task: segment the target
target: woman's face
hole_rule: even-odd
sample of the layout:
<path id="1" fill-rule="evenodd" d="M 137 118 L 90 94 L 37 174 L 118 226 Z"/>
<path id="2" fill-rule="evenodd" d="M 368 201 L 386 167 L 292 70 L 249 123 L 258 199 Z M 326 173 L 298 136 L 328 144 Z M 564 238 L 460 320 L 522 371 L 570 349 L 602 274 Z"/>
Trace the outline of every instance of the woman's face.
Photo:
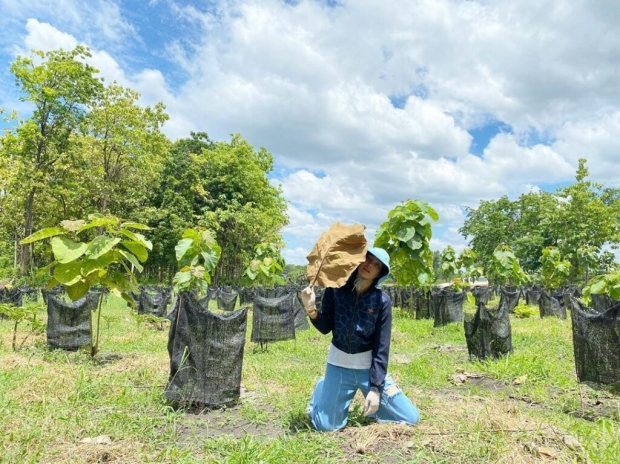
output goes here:
<path id="1" fill-rule="evenodd" d="M 360 264 L 358 268 L 358 276 L 366 280 L 374 280 L 379 274 L 382 268 L 383 264 L 376 257 L 369 253 L 367 253 L 364 263 Z"/>

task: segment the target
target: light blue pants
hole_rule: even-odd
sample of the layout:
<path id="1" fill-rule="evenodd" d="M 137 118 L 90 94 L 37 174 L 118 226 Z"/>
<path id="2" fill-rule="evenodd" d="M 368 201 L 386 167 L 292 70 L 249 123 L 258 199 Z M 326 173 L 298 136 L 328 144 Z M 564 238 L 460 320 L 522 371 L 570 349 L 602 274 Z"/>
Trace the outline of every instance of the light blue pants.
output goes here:
<path id="1" fill-rule="evenodd" d="M 369 369 L 350 369 L 327 364 L 325 376 L 317 382 L 307 410 L 312 423 L 316 430 L 323 432 L 338 430 L 346 426 L 348 417 L 348 410 L 358 389 L 360 389 L 365 397 L 369 390 Z M 380 405 L 378 411 L 369 417 L 377 419 L 381 422 L 402 422 L 413 425 L 419 422 L 419 411 L 409 398 L 398 388 L 395 392 L 392 391 L 396 385 L 389 373 L 385 380 L 385 385 L 380 400 Z"/>

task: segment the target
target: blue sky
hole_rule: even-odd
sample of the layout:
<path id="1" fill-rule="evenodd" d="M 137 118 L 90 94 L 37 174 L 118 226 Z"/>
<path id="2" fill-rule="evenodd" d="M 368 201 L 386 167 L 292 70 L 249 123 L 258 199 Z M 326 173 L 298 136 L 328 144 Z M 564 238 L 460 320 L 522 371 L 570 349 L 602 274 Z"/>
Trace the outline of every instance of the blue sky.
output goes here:
<path id="1" fill-rule="evenodd" d="M 258 148 L 264 146 L 274 155 L 276 167 L 270 179 L 281 186 L 289 204 L 290 224 L 282 231 L 288 244 L 283 253 L 288 262 L 302 264 L 316 239 L 335 221 L 366 224 L 369 241 L 389 210 L 406 199 L 425 199 L 440 213 L 432 244 L 435 250 L 450 244 L 460 251 L 467 242 L 457 231 L 464 221 L 464 208 L 507 194 L 512 198 L 536 188 L 552 190 L 573 180 L 578 158 L 587 157 L 592 180 L 618 187 L 620 160 L 620 66 L 620 7 L 613 1 L 568 2 L 564 0 L 476 1 L 423 0 L 407 1 L 231 0 L 227 1 L 125 0 L 58 0 L 52 9 L 48 0 L 0 0 L 0 106 L 27 115 L 28 108 L 20 103 L 8 68 L 16 56 L 34 49 L 71 48 L 80 42 L 92 48 L 92 61 L 108 82 L 116 81 L 141 93 L 142 104 L 163 101 L 171 118 L 164 128 L 171 140 L 188 136 L 191 131 L 206 131 L 213 140 L 228 140 L 231 133 L 240 133 Z"/>

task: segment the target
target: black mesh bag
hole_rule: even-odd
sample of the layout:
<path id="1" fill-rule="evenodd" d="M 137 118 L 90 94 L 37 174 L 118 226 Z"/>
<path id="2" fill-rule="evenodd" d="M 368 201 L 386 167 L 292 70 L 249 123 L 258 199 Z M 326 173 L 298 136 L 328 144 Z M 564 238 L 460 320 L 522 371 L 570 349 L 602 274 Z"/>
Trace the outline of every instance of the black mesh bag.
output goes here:
<path id="1" fill-rule="evenodd" d="M 473 318 L 467 318 L 464 322 L 464 331 L 470 359 L 476 359 L 483 360 L 489 358 L 497 358 L 513 351 L 511 333 L 511 325 L 508 311 L 500 306 L 499 308 L 487 309 L 483 303 L 478 304 L 477 310 Z"/>
<path id="2" fill-rule="evenodd" d="M 22 307 L 23 294 L 20 288 L 16 287 L 10 288 L 5 287 L 1 287 L 0 290 L 0 303 L 7 304 L 11 304 L 17 307 Z"/>
<path id="3" fill-rule="evenodd" d="M 415 292 L 410 288 L 403 288 L 401 292 L 400 291 L 401 296 L 401 300 L 399 306 L 404 310 L 409 311 L 413 314 L 415 310 Z"/>
<path id="4" fill-rule="evenodd" d="M 89 311 L 94 311 L 97 309 L 100 293 L 96 292 L 90 292 L 84 297 L 73 302 L 68 302 L 54 294 L 42 289 L 42 294 L 47 306 L 48 321 L 47 324 L 47 344 L 52 349 L 61 349 L 69 351 L 75 351 L 83 346 L 87 346 L 91 344 L 91 337 L 90 316 Z"/>
<path id="5" fill-rule="evenodd" d="M 217 306 L 219 310 L 226 311 L 234 311 L 237 302 L 238 296 L 237 292 L 233 290 L 227 290 L 221 289 L 217 294 Z"/>
<path id="6" fill-rule="evenodd" d="M 552 289 L 550 292 L 550 297 L 555 298 L 560 306 L 564 307 L 564 300 L 565 294 L 568 295 L 567 290 L 564 288 L 561 288 L 557 289 Z"/>
<path id="7" fill-rule="evenodd" d="M 548 317 L 557 317 L 561 319 L 567 319 L 566 310 L 563 306 L 558 299 L 547 292 L 543 291 L 540 296 L 538 301 L 540 316 L 541 318 Z"/>
<path id="8" fill-rule="evenodd" d="M 502 307 L 511 313 L 514 312 L 515 307 L 518 305 L 520 295 L 520 291 L 515 287 L 510 286 L 500 287 L 500 301 L 498 307 Z"/>
<path id="9" fill-rule="evenodd" d="M 293 339 L 295 338 L 295 318 L 293 306 L 293 298 L 284 296 L 279 298 L 265 298 L 259 297 L 255 298 L 253 305 L 253 324 L 251 337 L 251 341 L 260 344 L 262 348 L 266 348 L 267 343 L 272 342 Z"/>
<path id="10" fill-rule="evenodd" d="M 481 304 L 487 305 L 489 301 L 490 291 L 489 286 L 474 286 L 472 290 L 472 295 L 475 297 L 476 305 Z"/>
<path id="11" fill-rule="evenodd" d="M 207 295 L 210 300 L 216 300 L 217 298 L 218 292 L 219 294 L 220 288 L 218 287 L 209 287 L 207 291 Z"/>
<path id="12" fill-rule="evenodd" d="M 151 314 L 160 317 L 164 317 L 167 312 L 167 308 L 171 298 L 171 288 L 152 286 L 145 286 L 140 287 L 140 294 L 138 300 L 137 310 L 138 314 Z"/>
<path id="13" fill-rule="evenodd" d="M 241 308 L 235 312 L 215 314 L 200 306 L 192 295 L 182 291 L 170 315 L 171 319 L 168 343 L 168 351 L 170 358 L 170 374 L 165 393 L 166 399 L 176 406 L 187 406 L 205 408 L 214 408 L 230 405 L 238 402 L 240 395 L 243 356 L 246 337 L 247 317 L 248 307 Z"/>
<path id="14" fill-rule="evenodd" d="M 296 332 L 301 331 L 308 330 L 309 326 L 307 314 L 304 308 L 302 303 L 299 298 L 299 290 L 294 290 L 285 296 L 291 298 L 294 317 L 294 327 Z"/>
<path id="15" fill-rule="evenodd" d="M 569 297 L 571 308 L 574 353 L 577 376 L 580 382 L 589 381 L 609 385 L 616 385 L 620 384 L 620 331 L 620 301 L 603 312 L 599 312 L 587 306 L 573 297 Z"/>
<path id="16" fill-rule="evenodd" d="M 461 322 L 463 319 L 463 307 L 465 295 L 465 292 L 455 292 L 450 289 L 444 289 L 437 292 L 438 296 L 435 296 L 434 309 L 434 327 L 438 327 L 457 322 Z"/>
<path id="17" fill-rule="evenodd" d="M 53 296 L 57 298 L 62 299 L 66 294 L 66 290 L 64 286 L 59 285 L 54 287 L 50 289 L 41 289 L 41 292 L 42 298 L 45 304 L 47 304 L 47 297 L 49 296 Z"/>
<path id="18" fill-rule="evenodd" d="M 540 287 L 533 286 L 525 290 L 525 296 L 526 304 L 528 305 L 532 305 L 538 303 L 539 300 L 543 291 L 544 290 Z"/>
<path id="19" fill-rule="evenodd" d="M 415 291 L 415 301 L 416 319 L 429 319 L 434 317 L 434 312 L 431 311 L 430 293 L 423 289 L 419 289 Z"/>
<path id="20" fill-rule="evenodd" d="M 603 312 L 612 307 L 615 302 L 609 295 L 603 293 L 599 294 L 591 294 L 590 296 L 592 307 L 595 311 L 599 312 Z"/>
<path id="21" fill-rule="evenodd" d="M 242 287 L 239 291 L 239 301 L 241 306 L 245 305 L 252 304 L 255 297 L 258 296 L 257 287 Z"/>
<path id="22" fill-rule="evenodd" d="M 275 288 L 263 288 L 262 292 L 261 292 L 260 296 L 266 298 L 276 298 L 277 293 Z"/>

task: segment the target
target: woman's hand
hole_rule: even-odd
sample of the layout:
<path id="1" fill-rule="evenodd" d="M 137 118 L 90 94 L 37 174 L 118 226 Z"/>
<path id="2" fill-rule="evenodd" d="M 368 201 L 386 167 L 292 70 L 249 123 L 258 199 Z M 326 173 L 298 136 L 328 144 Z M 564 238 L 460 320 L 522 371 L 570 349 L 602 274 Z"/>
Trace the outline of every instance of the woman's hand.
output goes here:
<path id="1" fill-rule="evenodd" d="M 300 299 L 304 308 L 306 312 L 312 319 L 316 318 L 317 313 L 316 306 L 316 296 L 312 287 L 309 286 L 305 288 L 300 292 Z"/>
<path id="2" fill-rule="evenodd" d="M 369 391 L 367 395 L 365 400 L 364 415 L 366 417 L 375 413 L 376 413 L 379 408 L 380 402 L 380 395 L 379 391 L 376 387 L 372 387 Z"/>

